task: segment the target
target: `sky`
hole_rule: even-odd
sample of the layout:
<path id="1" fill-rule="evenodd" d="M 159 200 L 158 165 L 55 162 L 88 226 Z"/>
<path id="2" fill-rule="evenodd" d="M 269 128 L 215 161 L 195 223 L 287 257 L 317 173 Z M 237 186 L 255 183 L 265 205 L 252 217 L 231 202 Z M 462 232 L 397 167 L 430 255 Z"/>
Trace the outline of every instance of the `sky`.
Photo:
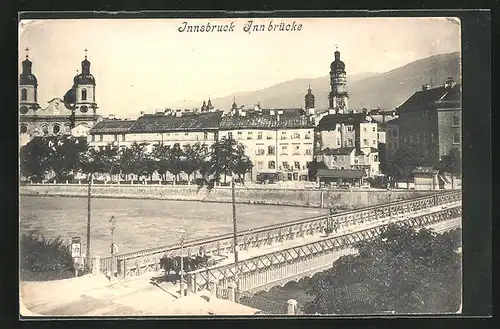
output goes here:
<path id="1" fill-rule="evenodd" d="M 38 78 L 38 102 L 43 109 L 51 99 L 63 96 L 72 85 L 73 78 L 81 68 L 86 49 L 96 83 L 96 101 L 98 105 L 98 114 L 132 118 L 140 115 L 140 111 L 150 112 L 184 100 L 192 101 L 223 97 L 236 92 L 259 90 L 281 82 L 298 78 L 314 78 L 327 75 L 337 45 L 348 75 L 367 72 L 386 72 L 416 60 L 438 54 L 460 51 L 460 24 L 458 19 L 434 18 L 298 18 L 220 19 L 94 19 L 21 21 L 19 31 L 19 70 L 29 47 L 29 58 L 33 63 L 33 72 Z M 191 25 L 220 25 L 233 23 L 234 32 L 178 32 L 184 21 Z M 269 24 L 302 24 L 300 31 L 268 31 Z M 266 31 L 244 32 L 244 26 L 250 19 L 256 25 L 265 24 Z"/>

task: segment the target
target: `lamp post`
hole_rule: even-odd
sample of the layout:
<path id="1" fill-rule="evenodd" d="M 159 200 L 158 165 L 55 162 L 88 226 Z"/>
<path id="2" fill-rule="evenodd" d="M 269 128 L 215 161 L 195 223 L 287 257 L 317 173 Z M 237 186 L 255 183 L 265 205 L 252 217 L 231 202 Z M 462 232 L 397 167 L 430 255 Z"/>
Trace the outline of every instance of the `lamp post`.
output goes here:
<path id="1" fill-rule="evenodd" d="M 111 266 L 111 279 L 114 279 L 115 275 L 115 253 L 114 236 L 114 232 L 116 224 L 116 220 L 114 216 L 111 216 L 110 222 L 111 236 L 111 246 L 110 250 L 112 259 Z"/>
<path id="2" fill-rule="evenodd" d="M 180 276 L 181 274 L 180 283 L 180 298 L 182 298 L 184 294 L 183 287 L 184 274 L 183 276 L 184 265 L 183 258 L 184 258 L 183 253 L 183 248 L 185 236 L 186 231 L 183 229 L 180 230 L 181 236 L 180 240 L 181 248 L 181 253 Z"/>
<path id="3" fill-rule="evenodd" d="M 236 290 L 239 291 L 239 265 L 238 252 L 237 231 L 236 211 L 235 194 L 235 178 L 233 174 L 232 179 L 231 189 L 232 195 L 232 206 L 233 228 L 233 238 L 234 252 L 235 272 L 235 276 Z"/>

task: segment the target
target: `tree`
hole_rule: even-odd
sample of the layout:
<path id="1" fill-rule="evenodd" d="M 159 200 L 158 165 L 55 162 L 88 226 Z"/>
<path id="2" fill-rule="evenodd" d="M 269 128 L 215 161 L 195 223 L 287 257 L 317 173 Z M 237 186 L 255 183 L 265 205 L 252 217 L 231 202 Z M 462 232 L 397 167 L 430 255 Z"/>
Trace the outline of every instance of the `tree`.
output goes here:
<path id="1" fill-rule="evenodd" d="M 444 172 L 448 172 L 454 175 L 460 175 L 461 173 L 461 159 L 460 150 L 457 148 L 451 148 L 448 154 L 442 157 L 440 163 L 436 166 L 436 170 L 437 169 Z"/>
<path id="2" fill-rule="evenodd" d="M 166 181 L 166 173 L 168 172 L 170 153 L 170 148 L 167 146 L 159 143 L 154 145 L 151 155 L 151 157 L 155 162 L 156 160 L 156 170 L 160 176 L 162 180 Z"/>
<path id="3" fill-rule="evenodd" d="M 331 269 L 313 277 L 309 291 L 314 297 L 313 301 L 305 305 L 305 313 L 338 314 L 368 314 L 389 312 L 404 313 L 441 313 L 458 311 L 461 300 L 461 261 L 456 249 L 461 245 L 455 234 L 439 235 L 428 229 L 417 231 L 412 228 L 392 225 L 375 240 L 362 242 L 358 246 L 359 254 L 343 257 L 335 262 Z"/>
<path id="4" fill-rule="evenodd" d="M 188 177 L 188 182 L 190 182 L 190 178 L 193 173 L 198 169 L 199 161 L 199 157 L 198 150 L 199 149 L 194 147 L 189 144 L 185 144 L 187 145 L 184 145 L 183 156 L 181 161 L 181 165 L 182 171 L 186 173 Z"/>
<path id="5" fill-rule="evenodd" d="M 233 173 L 237 174 L 240 181 L 244 184 L 244 177 L 247 172 L 251 172 L 252 168 L 253 168 L 253 164 L 250 159 L 246 154 L 245 156 L 245 147 L 243 144 L 239 143 L 237 146 L 236 150 L 234 167 L 233 169 Z"/>
<path id="6" fill-rule="evenodd" d="M 415 145 L 412 144 L 405 147 L 399 148 L 391 157 L 388 164 L 386 169 L 389 176 L 394 177 L 398 179 L 404 179 L 408 182 L 412 171 L 415 167 L 424 165 L 426 163 L 426 159 L 422 156 Z"/>
<path id="7" fill-rule="evenodd" d="M 48 143 L 44 138 L 34 138 L 25 145 L 21 147 L 19 157 L 20 155 L 20 174 L 35 182 L 41 182 L 50 170 L 50 160 L 48 156 L 49 152 L 48 151 L 49 148 Z"/>
<path id="8" fill-rule="evenodd" d="M 171 149 L 170 148 L 168 163 L 168 170 L 173 176 L 174 174 L 174 183 L 178 181 L 178 176 L 182 171 L 182 167 L 184 159 L 184 153 L 179 143 L 175 143 Z"/>
<path id="9" fill-rule="evenodd" d="M 82 160 L 80 165 L 81 171 L 87 174 L 90 181 L 96 173 L 103 174 L 111 174 L 116 166 L 118 162 L 118 149 L 114 147 L 110 144 L 109 144 L 104 147 L 100 148 L 89 147 L 86 151 L 82 156 Z"/>
<path id="10" fill-rule="evenodd" d="M 323 162 L 324 161 L 319 162 L 315 159 L 313 159 L 313 161 L 307 163 L 308 173 L 308 177 L 310 181 L 312 181 L 316 180 L 316 174 L 319 168 L 320 169 L 328 169 L 327 165 Z"/>

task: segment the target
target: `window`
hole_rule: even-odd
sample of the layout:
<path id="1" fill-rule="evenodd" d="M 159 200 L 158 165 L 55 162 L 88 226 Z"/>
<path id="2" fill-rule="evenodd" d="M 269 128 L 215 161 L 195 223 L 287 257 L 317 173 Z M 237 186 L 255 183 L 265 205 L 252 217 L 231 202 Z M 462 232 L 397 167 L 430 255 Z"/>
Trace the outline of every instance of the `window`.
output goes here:
<path id="1" fill-rule="evenodd" d="M 268 146 L 268 155 L 275 155 L 275 147 L 273 146 Z"/>
<path id="2" fill-rule="evenodd" d="M 459 126 L 460 124 L 460 117 L 458 115 L 454 115 L 452 121 L 452 125 L 455 126 Z"/>
<path id="3" fill-rule="evenodd" d="M 24 124 L 20 126 L 20 132 L 24 134 L 25 133 L 27 133 L 27 129 L 28 131 L 26 124 L 25 126 Z"/>
<path id="4" fill-rule="evenodd" d="M 357 160 L 356 158 L 354 161 L 355 164 L 358 164 L 359 162 L 358 158 Z"/>
<path id="5" fill-rule="evenodd" d="M 273 139 L 273 136 L 270 134 L 267 135 L 267 140 L 269 140 Z"/>
<path id="6" fill-rule="evenodd" d="M 283 140 L 287 139 L 286 132 L 283 131 L 281 134 L 281 135 L 280 139 Z"/>
<path id="7" fill-rule="evenodd" d="M 268 164 L 268 169 L 275 169 L 276 166 L 274 161 L 269 161 Z"/>
<path id="8" fill-rule="evenodd" d="M 204 138 L 205 140 L 208 139 L 208 132 L 204 132 Z"/>
<path id="9" fill-rule="evenodd" d="M 21 101 L 26 101 L 27 99 L 27 89 L 23 88 L 22 90 L 21 88 Z"/>
<path id="10" fill-rule="evenodd" d="M 341 141 L 338 137 L 336 141 L 337 142 L 337 146 L 341 146 Z"/>
<path id="11" fill-rule="evenodd" d="M 341 155 L 338 157 L 339 161 L 344 161 L 344 156 Z"/>
<path id="12" fill-rule="evenodd" d="M 340 124 L 337 128 L 337 131 L 340 132 L 341 130 Z"/>
<path id="13" fill-rule="evenodd" d="M 373 158 L 374 163 L 375 162 L 378 162 L 378 155 L 375 154 Z"/>
<path id="14" fill-rule="evenodd" d="M 259 171 L 263 170 L 263 166 L 264 162 L 262 161 L 258 161 L 257 164 L 257 170 L 259 170 Z"/>
<path id="15" fill-rule="evenodd" d="M 300 139 L 300 133 L 293 133 L 292 138 L 293 139 Z"/>
<path id="16" fill-rule="evenodd" d="M 369 143 L 368 139 L 364 139 L 363 141 L 364 145 L 368 146 L 369 144 Z"/>
<path id="17" fill-rule="evenodd" d="M 453 135 L 453 143 L 455 144 L 459 144 L 461 140 L 460 135 L 460 133 L 458 132 L 454 132 Z"/>
<path id="18" fill-rule="evenodd" d="M 185 136 L 188 136 L 190 134 L 187 132 L 185 132 Z"/>
<path id="19" fill-rule="evenodd" d="M 48 127 L 49 126 L 46 125 L 42 126 L 42 131 L 44 135 L 45 133 L 45 135 L 49 133 L 48 131 Z"/>
<path id="20" fill-rule="evenodd" d="M 283 155 L 287 155 L 288 153 L 288 146 L 286 145 L 282 145 L 281 148 L 281 154 Z"/>
<path id="21" fill-rule="evenodd" d="M 351 126 L 347 126 L 347 130 L 348 132 L 352 132 L 352 128 L 354 127 Z"/>
<path id="22" fill-rule="evenodd" d="M 337 156 L 333 156 L 332 159 L 333 162 L 336 162 L 337 160 Z"/>
<path id="23" fill-rule="evenodd" d="M 237 134 L 239 135 L 242 135 L 242 132 L 240 131 L 239 130 Z"/>
<path id="24" fill-rule="evenodd" d="M 252 131 L 248 131 L 247 134 L 247 140 L 252 140 L 253 138 L 253 132 Z"/>
<path id="25" fill-rule="evenodd" d="M 101 133 L 99 136 L 99 141 L 103 141 L 103 136 Z"/>
<path id="26" fill-rule="evenodd" d="M 228 132 L 228 135 L 227 135 L 229 139 L 232 139 L 233 135 L 232 136 L 232 132 Z"/>
<path id="27" fill-rule="evenodd" d="M 28 107 L 23 105 L 24 106 L 21 106 L 20 110 L 21 114 L 25 114 L 28 113 Z"/>
<path id="28" fill-rule="evenodd" d="M 372 145 L 375 146 L 376 146 L 377 142 L 376 140 L 372 140 Z"/>
<path id="29" fill-rule="evenodd" d="M 82 101 L 86 101 L 87 99 L 87 93 L 86 89 L 83 88 L 81 91 L 81 97 Z"/>
<path id="30" fill-rule="evenodd" d="M 122 134 L 122 141 L 125 141 L 125 134 Z"/>
<path id="31" fill-rule="evenodd" d="M 372 130 L 374 133 L 376 131 L 376 127 L 373 127 Z"/>
<path id="32" fill-rule="evenodd" d="M 299 161 L 295 161 L 294 164 L 294 168 L 296 169 L 300 169 L 300 162 Z"/>
<path id="33" fill-rule="evenodd" d="M 307 149 L 306 150 L 305 154 L 307 155 L 311 155 L 312 154 L 312 150 L 309 148 Z"/>
<path id="34" fill-rule="evenodd" d="M 304 137 L 306 139 L 311 139 L 311 135 L 309 131 L 307 132 L 306 133 Z"/>
<path id="35" fill-rule="evenodd" d="M 294 146 L 293 155 L 299 155 L 300 153 L 300 145 L 296 145 Z"/>
<path id="36" fill-rule="evenodd" d="M 258 132 L 257 137 L 257 139 L 261 140 L 262 138 L 262 132 Z"/>
<path id="37" fill-rule="evenodd" d="M 95 140 L 95 135 L 91 135 L 91 141 L 94 142 Z"/>
<path id="38" fill-rule="evenodd" d="M 88 107 L 86 106 L 82 106 L 81 105 L 80 110 L 82 113 L 87 113 L 88 111 Z"/>
<path id="39" fill-rule="evenodd" d="M 365 131 L 366 133 L 367 129 L 366 127 L 365 127 L 363 127 L 363 131 Z"/>
<path id="40" fill-rule="evenodd" d="M 265 150 L 260 148 L 259 148 L 256 153 L 258 155 L 264 155 L 265 154 Z"/>
<path id="41" fill-rule="evenodd" d="M 282 164 L 283 168 L 285 169 L 289 169 L 289 165 L 287 161 L 283 161 Z"/>

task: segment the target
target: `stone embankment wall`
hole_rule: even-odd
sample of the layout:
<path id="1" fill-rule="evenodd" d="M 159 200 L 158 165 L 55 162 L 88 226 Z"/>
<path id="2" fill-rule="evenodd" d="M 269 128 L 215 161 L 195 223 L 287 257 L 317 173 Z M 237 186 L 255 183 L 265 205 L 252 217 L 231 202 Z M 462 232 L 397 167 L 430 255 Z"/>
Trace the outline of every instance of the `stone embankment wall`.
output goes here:
<path id="1" fill-rule="evenodd" d="M 420 196 L 429 195 L 433 191 L 397 190 L 362 190 L 358 189 L 346 190 L 291 189 L 269 189 L 237 187 L 235 191 L 236 203 L 260 204 L 298 206 L 327 208 L 331 206 L 342 209 L 350 209 L 364 207 L 388 202 L 414 198 Z M 218 187 L 209 192 L 205 189 L 200 189 L 196 186 L 158 186 L 130 185 L 100 185 L 92 185 L 91 189 L 92 197 L 109 198 L 153 199 L 168 200 L 177 200 L 231 203 L 231 189 L 227 187 Z M 88 185 L 66 184 L 34 184 L 20 187 L 20 195 L 29 196 L 52 196 L 75 197 L 87 197 Z"/>

